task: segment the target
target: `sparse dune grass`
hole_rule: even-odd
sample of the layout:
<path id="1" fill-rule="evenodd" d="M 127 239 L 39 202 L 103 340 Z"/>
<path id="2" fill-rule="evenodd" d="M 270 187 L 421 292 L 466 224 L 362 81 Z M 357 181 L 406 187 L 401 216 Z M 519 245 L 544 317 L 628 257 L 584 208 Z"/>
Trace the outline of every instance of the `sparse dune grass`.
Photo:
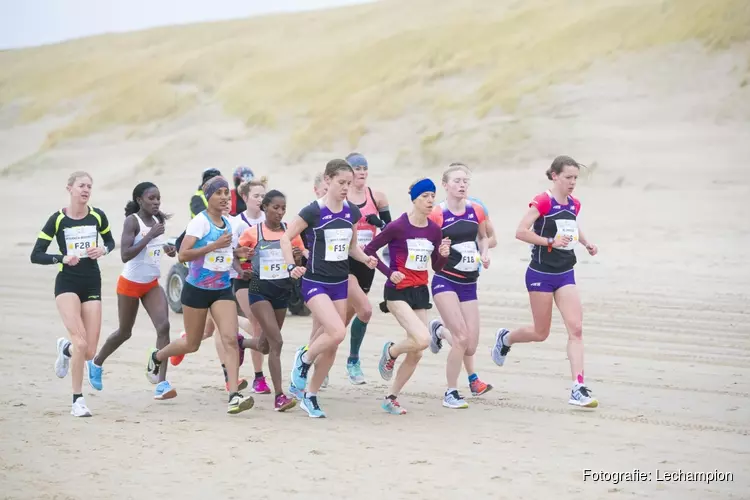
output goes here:
<path id="1" fill-rule="evenodd" d="M 155 29 L 142 32 L 94 37 L 51 46 L 0 53 L 0 105 L 24 101 L 23 120 L 35 120 L 70 102 L 83 102 L 83 109 L 71 123 L 50 133 L 45 145 L 50 148 L 64 139 L 86 135 L 112 125 L 139 125 L 176 116 L 204 102 L 219 102 L 228 114 L 242 118 L 249 126 L 271 127 L 290 123 L 290 155 L 344 140 L 353 147 L 368 130 L 368 121 L 392 119 L 415 109 L 435 118 L 449 109 L 452 114 L 482 117 L 493 112 L 514 113 L 521 98 L 571 77 L 599 59 L 621 51 L 635 51 L 697 38 L 712 50 L 750 39 L 750 3 L 746 0 L 612 0 L 493 2 L 474 0 L 451 2 L 417 0 L 408 2 L 388 1 L 327 11 L 263 17 L 244 20 Z M 463 76 L 471 91 L 460 91 Z M 451 86 L 438 83 L 456 77 Z"/>

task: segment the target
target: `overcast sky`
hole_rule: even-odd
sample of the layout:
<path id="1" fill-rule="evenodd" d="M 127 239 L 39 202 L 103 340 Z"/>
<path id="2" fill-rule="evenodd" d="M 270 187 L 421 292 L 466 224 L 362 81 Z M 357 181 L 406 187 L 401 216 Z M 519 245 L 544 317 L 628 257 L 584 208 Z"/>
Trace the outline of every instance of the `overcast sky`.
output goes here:
<path id="1" fill-rule="evenodd" d="M 368 0 L 0 0 L 0 49 L 14 48 L 46 44 L 74 38 L 103 33 L 129 31 L 157 26 L 246 17 L 253 15 L 286 11 L 310 10 L 348 4 L 363 3 Z"/>

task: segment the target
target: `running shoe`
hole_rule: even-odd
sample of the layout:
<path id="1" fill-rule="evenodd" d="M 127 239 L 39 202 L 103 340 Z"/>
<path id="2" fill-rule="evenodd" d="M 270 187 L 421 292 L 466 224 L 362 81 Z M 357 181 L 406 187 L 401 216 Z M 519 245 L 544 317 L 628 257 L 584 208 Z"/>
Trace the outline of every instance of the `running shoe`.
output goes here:
<path id="1" fill-rule="evenodd" d="M 165 381 L 158 383 L 155 389 L 154 395 L 154 399 L 159 400 L 165 400 L 175 398 L 177 394 L 177 390 L 173 388 L 169 382 L 165 380 Z"/>
<path id="2" fill-rule="evenodd" d="M 307 346 L 305 346 L 300 348 L 296 351 L 291 376 L 291 380 L 294 386 L 303 391 L 306 386 L 307 376 L 310 365 L 303 362 L 302 357 L 305 352 L 307 352 Z"/>
<path id="3" fill-rule="evenodd" d="M 393 373 L 396 360 L 391 357 L 389 353 L 389 347 L 395 343 L 387 341 L 384 345 L 378 367 L 380 374 L 383 379 L 387 381 L 391 380 Z"/>
<path id="4" fill-rule="evenodd" d="M 598 407 L 598 400 L 590 395 L 592 391 L 582 384 L 575 383 L 571 391 L 569 402 L 569 404 L 581 407 L 592 408 Z"/>
<path id="5" fill-rule="evenodd" d="M 239 364 L 240 368 L 243 365 L 245 356 L 245 350 L 243 346 L 244 337 L 239 333 L 237 335 L 238 346 L 239 348 Z"/>
<path id="6" fill-rule="evenodd" d="M 71 415 L 78 417 L 91 417 L 92 415 L 91 411 L 89 410 L 83 397 L 79 397 L 72 405 L 71 411 Z"/>
<path id="7" fill-rule="evenodd" d="M 401 415 L 408 413 L 406 409 L 400 406 L 399 402 L 395 399 L 393 399 L 386 397 L 381 404 L 381 408 L 385 410 L 388 414 Z"/>
<path id="8" fill-rule="evenodd" d="M 170 357 L 170 362 L 173 366 L 177 366 L 182 362 L 185 357 L 185 353 L 181 355 L 173 356 Z M 185 338 L 186 336 L 186 332 L 183 332 L 180 337 Z"/>
<path id="9" fill-rule="evenodd" d="M 150 348 L 148 355 L 148 359 L 147 363 L 146 376 L 149 382 L 153 384 L 157 384 L 158 380 L 158 375 L 160 364 L 154 363 L 153 354 L 158 350 L 155 348 Z"/>
<path id="10" fill-rule="evenodd" d="M 91 387 L 96 390 L 101 391 L 103 387 L 102 378 L 103 368 L 99 367 L 94 364 L 93 360 L 86 360 L 85 366 L 87 374 L 87 378 L 89 382 Z"/>
<path id="11" fill-rule="evenodd" d="M 237 414 L 244 411 L 251 409 L 254 405 L 254 400 L 251 395 L 246 397 L 238 392 L 231 398 L 228 404 L 227 414 Z"/>
<path id="12" fill-rule="evenodd" d="M 325 418 L 326 414 L 320 409 L 317 399 L 317 396 L 309 396 L 305 395 L 300 402 L 300 406 L 304 411 L 308 413 L 309 417 L 314 418 Z"/>
<path id="13" fill-rule="evenodd" d="M 259 394 L 270 394 L 271 390 L 268 385 L 265 377 L 260 377 L 255 379 L 254 380 L 252 389 L 254 393 Z"/>
<path id="14" fill-rule="evenodd" d="M 296 400 L 293 398 L 289 398 L 282 393 L 275 397 L 274 410 L 279 412 L 283 412 L 289 409 L 294 407 L 296 404 Z"/>
<path id="15" fill-rule="evenodd" d="M 351 384 L 355 385 L 359 385 L 366 384 L 366 381 L 362 371 L 360 361 L 358 360 L 353 363 L 347 363 L 346 368 L 348 375 L 349 380 Z"/>
<path id="16" fill-rule="evenodd" d="M 484 382 L 477 378 L 472 382 L 470 384 L 470 389 L 473 396 L 479 396 L 484 394 L 492 390 L 493 386 Z"/>
<path id="17" fill-rule="evenodd" d="M 56 376 L 60 378 L 64 378 L 68 373 L 69 369 L 70 358 L 64 354 L 64 351 L 67 346 L 71 345 L 71 342 L 66 339 L 62 337 L 57 340 L 57 355 L 55 363 L 55 372 Z"/>
<path id="18" fill-rule="evenodd" d="M 469 407 L 468 403 L 460 396 L 457 390 L 453 390 L 445 393 L 442 405 L 447 408 L 456 409 L 465 409 Z"/>
<path id="19" fill-rule="evenodd" d="M 246 389 L 249 385 L 246 379 L 242 378 L 238 379 L 238 391 L 241 391 Z M 226 390 L 229 391 L 229 386 L 227 381 L 225 385 Z"/>
<path id="20" fill-rule="evenodd" d="M 304 397 L 304 392 L 296 387 L 293 383 L 290 383 L 289 390 L 290 393 L 294 399 L 298 400 L 302 400 Z"/>
<path id="21" fill-rule="evenodd" d="M 431 335 L 430 346 L 429 346 L 432 353 L 437 354 L 441 350 L 442 346 L 442 339 L 440 338 L 438 333 L 440 328 L 444 326 L 442 322 L 439 318 L 437 318 L 430 321 L 429 325 L 430 335 Z"/>
<path id="22" fill-rule="evenodd" d="M 491 356 L 494 363 L 499 366 L 503 366 L 505 359 L 511 348 L 511 347 L 504 344 L 504 339 L 510 332 L 506 328 L 501 328 L 497 330 L 495 338 L 495 344 L 491 352 Z"/>

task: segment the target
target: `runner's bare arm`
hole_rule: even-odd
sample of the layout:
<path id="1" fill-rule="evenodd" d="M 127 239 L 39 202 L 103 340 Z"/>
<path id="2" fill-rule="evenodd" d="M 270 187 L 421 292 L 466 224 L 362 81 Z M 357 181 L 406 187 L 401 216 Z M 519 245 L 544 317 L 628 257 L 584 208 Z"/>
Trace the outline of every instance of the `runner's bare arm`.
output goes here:
<path id="1" fill-rule="evenodd" d="M 534 245 L 547 246 L 547 239 L 538 235 L 533 231 L 533 224 L 540 215 L 540 213 L 536 206 L 531 205 L 523 217 L 518 226 L 516 232 L 516 238 L 521 241 Z"/>
<path id="2" fill-rule="evenodd" d="M 279 242 L 284 258 L 286 264 L 296 264 L 291 241 L 302 233 L 302 231 L 308 227 L 307 222 L 297 214 L 287 226 L 286 230 L 279 240 Z"/>

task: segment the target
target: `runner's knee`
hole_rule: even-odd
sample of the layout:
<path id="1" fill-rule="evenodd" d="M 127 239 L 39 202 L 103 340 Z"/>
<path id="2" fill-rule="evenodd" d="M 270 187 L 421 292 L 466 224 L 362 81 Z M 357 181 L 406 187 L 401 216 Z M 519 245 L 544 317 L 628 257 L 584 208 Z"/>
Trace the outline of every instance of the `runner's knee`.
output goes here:
<path id="1" fill-rule="evenodd" d="M 534 335 L 535 335 L 535 339 L 533 339 L 537 342 L 540 342 L 545 341 L 548 337 L 550 333 L 550 328 L 548 327 L 543 329 L 535 326 Z"/>
<path id="2" fill-rule="evenodd" d="M 571 339 L 580 340 L 582 339 L 582 324 L 579 322 L 568 325 L 568 334 Z"/>
<path id="3" fill-rule="evenodd" d="M 430 343 L 430 336 L 426 329 L 424 332 L 421 332 L 415 336 L 414 341 L 418 350 L 417 352 L 421 358 L 422 351 L 429 347 Z"/>
<path id="4" fill-rule="evenodd" d="M 86 340 L 85 336 L 77 335 L 73 335 L 71 338 L 71 342 L 74 347 L 74 351 L 84 354 L 84 356 L 88 356 L 89 349 L 87 340 Z"/>
<path id="5" fill-rule="evenodd" d="M 260 352 L 265 355 L 269 354 L 270 350 L 270 345 L 269 341 L 267 337 L 263 337 L 258 343 L 259 352 Z"/>
<path id="6" fill-rule="evenodd" d="M 170 332 L 170 324 L 168 320 L 166 320 L 156 325 L 156 330 L 158 338 L 159 337 L 164 337 L 169 338 Z"/>
<path id="7" fill-rule="evenodd" d="M 371 319 L 372 313 L 372 307 L 369 301 L 366 301 L 360 309 L 356 314 L 360 321 L 364 323 L 368 323 Z"/>
<path id="8" fill-rule="evenodd" d="M 337 326 L 330 331 L 329 334 L 336 345 L 340 344 L 345 338 L 346 334 L 346 330 L 344 326 L 340 325 L 341 326 Z"/>
<path id="9" fill-rule="evenodd" d="M 187 344 L 188 353 L 193 353 L 198 351 L 200 347 L 202 338 L 201 340 L 200 338 L 194 339 L 189 336 L 188 335 L 185 339 Z"/>

